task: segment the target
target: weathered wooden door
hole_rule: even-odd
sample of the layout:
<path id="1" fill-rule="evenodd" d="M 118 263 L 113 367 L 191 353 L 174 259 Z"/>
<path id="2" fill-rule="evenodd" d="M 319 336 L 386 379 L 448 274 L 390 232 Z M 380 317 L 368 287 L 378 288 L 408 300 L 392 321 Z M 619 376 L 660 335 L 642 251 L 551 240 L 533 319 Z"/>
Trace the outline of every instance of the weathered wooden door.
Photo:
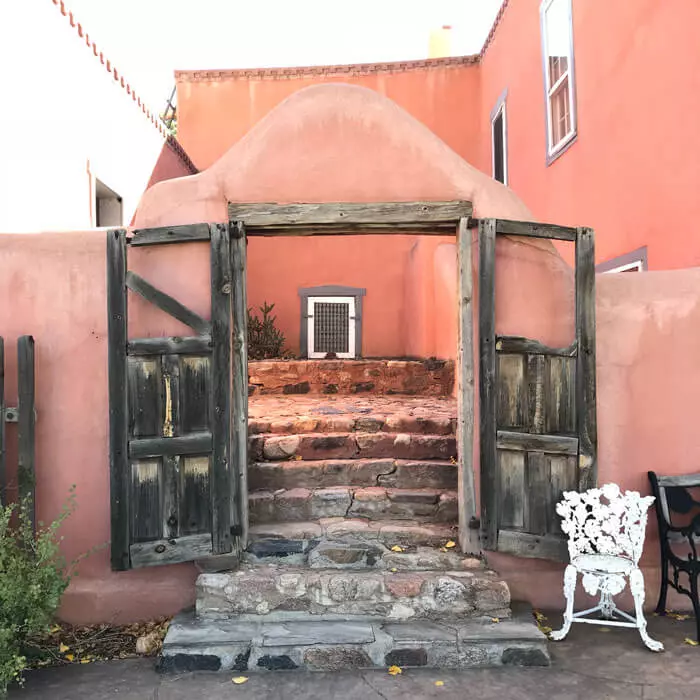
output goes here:
<path id="1" fill-rule="evenodd" d="M 479 281 L 480 409 L 482 535 L 484 548 L 526 556 L 562 559 L 566 558 L 566 542 L 561 532 L 555 506 L 564 490 L 586 490 L 596 483 L 595 299 L 594 238 L 592 229 L 562 227 L 504 220 L 484 219 L 479 221 Z M 568 348 L 550 348 L 533 339 L 499 336 L 495 332 L 495 243 L 497 234 L 517 235 L 573 241 L 576 247 L 575 292 L 576 338 Z"/>
<path id="2" fill-rule="evenodd" d="M 246 511 L 245 472 L 247 383 L 244 281 L 245 271 L 245 238 L 241 229 L 224 224 L 200 224 L 191 226 L 138 230 L 129 238 L 125 230 L 109 230 L 107 236 L 107 283 L 108 299 L 111 505 L 111 559 L 114 570 L 195 560 L 215 554 L 237 553 L 244 544 Z M 127 269 L 127 248 L 134 246 L 169 244 L 187 245 L 191 241 L 211 241 L 211 319 L 206 319 Z M 190 337 L 128 338 L 128 293 L 136 293 L 194 330 Z M 245 392 L 246 402 L 235 395 Z M 236 403 L 238 415 L 231 408 Z"/>

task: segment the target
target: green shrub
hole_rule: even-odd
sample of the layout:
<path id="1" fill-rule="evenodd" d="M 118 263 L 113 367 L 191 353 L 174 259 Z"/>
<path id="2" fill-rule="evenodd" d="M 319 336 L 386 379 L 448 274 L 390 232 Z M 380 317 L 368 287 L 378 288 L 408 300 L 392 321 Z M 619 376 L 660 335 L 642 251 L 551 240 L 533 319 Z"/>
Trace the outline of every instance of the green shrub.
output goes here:
<path id="1" fill-rule="evenodd" d="M 254 316 L 252 309 L 248 308 L 248 358 L 254 360 L 271 359 L 284 357 L 287 353 L 285 349 L 285 335 L 275 326 L 276 316 L 270 315 L 275 305 L 265 302 L 259 307 L 262 317 Z"/>
<path id="2" fill-rule="evenodd" d="M 54 523 L 46 526 L 39 522 L 35 535 L 33 531 L 30 515 L 31 500 L 25 498 L 20 505 L 14 504 L 0 508 L 0 698 L 5 697 L 8 685 L 14 681 L 21 682 L 26 659 L 24 654 L 29 637 L 47 632 L 62 595 L 69 583 L 72 568 L 60 554 L 57 530 L 74 509 L 74 497 L 72 492 L 68 502 Z"/>

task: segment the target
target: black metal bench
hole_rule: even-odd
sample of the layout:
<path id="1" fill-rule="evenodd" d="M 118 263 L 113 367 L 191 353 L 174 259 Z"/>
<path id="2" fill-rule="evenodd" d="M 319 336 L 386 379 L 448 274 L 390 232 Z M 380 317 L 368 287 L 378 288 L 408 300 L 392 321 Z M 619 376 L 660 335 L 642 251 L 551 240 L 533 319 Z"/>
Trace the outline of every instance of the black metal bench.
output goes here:
<path id="1" fill-rule="evenodd" d="M 698 549 L 700 545 L 700 501 L 696 498 L 700 493 L 700 474 L 677 476 L 659 476 L 651 470 L 648 475 L 655 500 L 660 542 L 662 574 L 659 599 L 656 610 L 657 614 L 665 615 L 667 594 L 669 584 L 678 592 L 690 597 L 695 615 L 698 641 L 700 641 L 700 602 L 698 596 L 698 574 L 700 574 L 700 561 L 698 557 Z M 687 586 L 681 584 L 680 577 L 684 573 L 688 578 Z"/>

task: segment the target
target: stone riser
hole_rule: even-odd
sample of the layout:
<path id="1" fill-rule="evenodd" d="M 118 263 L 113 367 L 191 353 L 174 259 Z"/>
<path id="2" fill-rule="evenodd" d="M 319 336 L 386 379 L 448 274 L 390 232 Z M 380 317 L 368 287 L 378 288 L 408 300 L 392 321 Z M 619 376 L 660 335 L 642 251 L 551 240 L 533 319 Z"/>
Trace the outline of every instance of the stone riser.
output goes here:
<path id="1" fill-rule="evenodd" d="M 160 671 L 176 673 L 201 670 L 236 672 L 303 669 L 315 671 L 339 671 L 396 666 L 403 668 L 426 667 L 458 669 L 506 666 L 548 666 L 550 661 L 545 638 L 531 618 L 494 622 L 489 619 L 469 622 L 452 621 L 448 624 L 426 621 L 402 623 L 387 623 L 380 620 L 324 622 L 243 622 L 238 620 L 216 621 L 199 620 L 189 616 L 178 616 L 170 626 L 159 663 Z"/>
<path id="2" fill-rule="evenodd" d="M 429 619 L 481 616 L 509 617 L 510 596 L 508 587 L 495 573 L 483 570 L 397 572 L 369 570 L 346 571 L 283 567 L 272 565 L 243 567 L 233 572 L 199 575 L 196 586 L 196 610 L 199 617 L 218 618 L 236 615 L 267 615 L 275 613 L 302 612 L 314 616 L 339 615 L 381 617 L 388 620 Z"/>
<path id="3" fill-rule="evenodd" d="M 376 433 L 354 433 L 324 434 L 316 433 L 297 435 L 257 435 L 249 438 L 249 456 L 252 461 L 290 460 L 294 459 L 309 460 L 388 458 L 406 460 L 447 460 L 456 459 L 457 449 L 455 437 L 446 435 L 421 435 L 402 433 L 398 434 L 378 432 Z"/>
<path id="4" fill-rule="evenodd" d="M 431 489 L 414 490 L 388 489 L 379 487 L 361 488 L 349 488 L 333 487 L 320 489 L 297 488 L 289 490 L 254 492 L 249 496 L 249 516 L 251 524 L 282 522 L 306 521 L 329 517 L 343 517 L 366 518 L 373 520 L 407 520 L 425 522 L 456 523 L 458 515 L 457 492 L 442 492 Z"/>

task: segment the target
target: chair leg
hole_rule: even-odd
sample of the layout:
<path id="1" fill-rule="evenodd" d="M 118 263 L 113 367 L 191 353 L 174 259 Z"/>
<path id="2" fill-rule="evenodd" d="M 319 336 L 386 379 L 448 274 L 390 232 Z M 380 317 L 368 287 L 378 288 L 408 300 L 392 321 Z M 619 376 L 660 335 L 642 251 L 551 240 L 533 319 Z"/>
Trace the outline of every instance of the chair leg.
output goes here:
<path id="1" fill-rule="evenodd" d="M 698 574 L 696 573 L 689 574 L 691 592 L 691 596 L 696 622 L 696 636 L 697 641 L 700 641 L 700 602 L 698 598 Z"/>
<path id="2" fill-rule="evenodd" d="M 573 619 L 573 609 L 575 592 L 577 577 L 577 570 L 573 565 L 569 564 L 566 568 L 564 575 L 564 593 L 566 601 L 566 607 L 563 618 L 563 625 L 561 629 L 550 634 L 550 638 L 555 641 L 563 640 L 567 635 L 570 629 Z"/>
<path id="3" fill-rule="evenodd" d="M 637 627 L 644 643 L 651 651 L 663 651 L 664 648 L 662 643 L 651 638 L 647 632 L 647 622 L 644 615 L 643 607 L 645 596 L 644 580 L 641 570 L 637 568 L 631 571 L 629 576 L 631 592 L 633 596 L 635 604 L 635 614 Z"/>
<path id="4" fill-rule="evenodd" d="M 666 557 L 662 553 L 662 567 L 661 565 L 662 572 L 659 598 L 655 612 L 659 615 L 665 615 L 666 611 L 667 595 L 669 580 L 668 567 L 669 565 Z"/>

